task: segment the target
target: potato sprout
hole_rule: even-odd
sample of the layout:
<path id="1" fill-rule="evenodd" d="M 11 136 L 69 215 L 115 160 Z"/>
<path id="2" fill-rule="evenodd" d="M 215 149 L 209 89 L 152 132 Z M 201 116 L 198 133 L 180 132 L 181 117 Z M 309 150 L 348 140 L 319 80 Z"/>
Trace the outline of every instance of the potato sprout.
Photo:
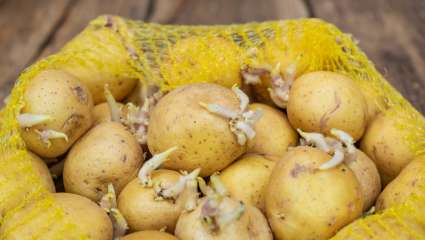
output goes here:
<path id="1" fill-rule="evenodd" d="M 152 185 L 152 181 L 150 175 L 152 171 L 157 169 L 161 164 L 168 160 L 168 156 L 177 149 L 177 147 L 173 147 L 161 153 L 157 154 L 156 154 L 148 161 L 143 165 L 138 174 L 138 177 L 143 186 L 147 187 L 151 187 Z"/>

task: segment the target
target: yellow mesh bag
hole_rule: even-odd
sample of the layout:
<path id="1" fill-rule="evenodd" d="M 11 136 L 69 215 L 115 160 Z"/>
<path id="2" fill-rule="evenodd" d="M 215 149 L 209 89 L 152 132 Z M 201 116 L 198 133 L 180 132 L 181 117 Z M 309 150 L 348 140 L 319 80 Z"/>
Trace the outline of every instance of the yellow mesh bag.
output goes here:
<path id="1" fill-rule="evenodd" d="M 242 83 L 240 71 L 248 66 L 280 63 L 286 66 L 291 63 L 296 63 L 297 69 L 303 72 L 326 70 L 337 72 L 351 77 L 362 90 L 372 106 L 393 115 L 404 134 L 404 139 L 418 156 L 425 155 L 425 118 L 392 87 L 391 87 L 359 48 L 349 34 L 345 34 L 332 25 L 317 19 L 303 19 L 221 26 L 180 26 L 151 24 L 109 16 L 101 16 L 93 21 L 83 32 L 70 42 L 58 53 L 36 63 L 24 71 L 20 76 L 13 90 L 6 106 L 0 113 L 0 213 L 2 213 L 0 239 L 13 239 L 17 232 L 26 232 L 29 239 L 88 239 L 79 230 L 74 222 L 66 220 L 63 210 L 55 204 L 51 194 L 42 187 L 40 180 L 32 168 L 20 132 L 16 117 L 23 105 L 22 97 L 26 84 L 43 69 L 56 69 L 77 68 L 81 71 L 96 72 L 104 76 L 118 76 L 124 78 L 138 78 L 144 85 L 157 85 L 163 90 L 170 90 L 180 85 L 195 82 L 213 82 L 228 86 Z M 362 218 L 348 225 L 337 234 L 333 239 L 425 239 L 425 168 L 417 181 L 420 191 L 411 195 L 406 202 L 388 209 L 381 213 Z M 26 215 L 11 223 L 10 218 L 25 207 Z"/>

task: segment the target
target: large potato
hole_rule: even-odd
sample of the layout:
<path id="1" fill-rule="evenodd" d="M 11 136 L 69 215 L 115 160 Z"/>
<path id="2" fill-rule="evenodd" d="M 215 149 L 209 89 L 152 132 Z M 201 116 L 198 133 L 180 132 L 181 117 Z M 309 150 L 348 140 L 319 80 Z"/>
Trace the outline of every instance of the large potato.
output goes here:
<path id="1" fill-rule="evenodd" d="M 48 215 L 40 211 L 40 206 L 35 202 L 26 205 L 17 212 L 11 215 L 0 228 L 0 238 L 5 240 L 30 239 L 45 239 L 47 240 L 60 238 L 65 239 L 77 239 L 77 237 L 84 236 L 89 239 L 104 240 L 112 240 L 112 224 L 106 212 L 95 203 L 84 197 L 78 195 L 67 193 L 53 193 L 53 199 L 56 207 L 63 211 L 63 219 L 56 224 L 63 224 L 67 223 L 73 225 L 63 226 L 62 225 L 60 231 L 54 222 L 50 226 L 46 227 L 46 221 L 52 221 L 52 215 Z M 75 225 L 74 231 L 72 236 L 60 236 L 64 227 L 69 227 Z M 33 217 L 31 221 L 22 224 L 22 220 L 29 217 Z M 28 216 L 29 213 L 33 213 L 37 211 L 35 216 Z M 39 234 L 43 231 L 43 235 Z M 18 227 L 13 229 L 13 227 Z"/>
<path id="2" fill-rule="evenodd" d="M 67 156 L 64 165 L 63 178 L 65 189 L 68 192 L 79 194 L 87 197 L 97 202 L 106 192 L 108 184 L 112 183 L 118 195 L 125 185 L 133 179 L 136 175 L 143 162 L 143 152 L 137 141 L 134 137 L 125 127 L 118 123 L 112 122 L 106 122 L 98 125 L 93 128 L 82 138 L 75 144 Z"/>
<path id="3" fill-rule="evenodd" d="M 367 124 L 368 115 L 366 101 L 360 90 L 351 79 L 337 73 L 321 71 L 317 72 L 307 73 L 296 79 L 290 91 L 287 109 L 288 117 L 291 124 L 295 128 L 299 128 L 304 131 L 311 132 L 318 132 L 326 134 L 330 134 L 330 129 L 335 128 L 344 131 L 350 135 L 356 141 L 362 136 Z"/>
<path id="4" fill-rule="evenodd" d="M 404 203 L 412 194 L 422 194 L 424 181 L 422 177 L 424 173 L 425 167 L 425 157 L 417 157 L 408 164 L 400 173 L 395 179 L 388 184 L 379 196 L 376 205 L 376 210 L 379 211 Z"/>
<path id="5" fill-rule="evenodd" d="M 179 40 L 170 50 L 161 67 L 161 72 L 165 78 L 165 83 L 167 88 L 172 89 L 189 83 L 204 82 L 218 84 L 229 88 L 236 84 L 240 87 L 241 83 L 240 67 L 241 65 L 240 55 L 241 56 L 240 48 L 233 42 L 221 37 L 209 36 L 195 36 Z"/>
<path id="6" fill-rule="evenodd" d="M 248 205 L 238 218 L 217 229 L 211 230 L 204 221 L 203 214 L 204 205 L 207 200 L 205 197 L 200 202 L 197 208 L 191 212 L 183 212 L 179 218 L 176 227 L 175 234 L 179 240 L 193 240 L 197 239 L 208 240 L 244 240 L 248 239 L 253 240 L 272 240 L 273 238 L 269 227 L 267 221 L 260 211 L 256 208 Z M 224 198 L 218 210 L 219 211 L 231 211 L 240 206 L 239 202 L 229 198 Z"/>
<path id="7" fill-rule="evenodd" d="M 236 137 L 230 129 L 228 120 L 216 114 L 210 112 L 200 105 L 200 102 L 219 104 L 237 112 L 240 105 L 238 99 L 234 93 L 230 90 L 215 84 L 203 83 L 197 83 L 184 86 L 174 90 L 163 97 L 158 103 L 151 113 L 148 131 L 148 146 L 151 153 L 156 154 L 175 146 L 179 148 L 170 155 L 170 159 L 163 166 L 170 169 L 191 171 L 197 168 L 202 167 L 201 176 L 208 176 L 215 172 L 224 168 L 245 152 L 246 146 L 239 145 Z"/>
<path id="8" fill-rule="evenodd" d="M 373 205 L 381 190 L 381 183 L 379 173 L 374 163 L 366 154 L 359 150 L 356 150 L 356 158 L 352 159 L 349 161 L 345 161 L 346 165 L 351 169 L 359 182 L 363 197 L 363 210 L 366 211 Z"/>
<path id="9" fill-rule="evenodd" d="M 172 235 L 171 234 L 159 231 L 138 231 L 140 232 L 135 232 L 124 236 L 124 237 L 121 238 L 121 240 L 178 240 L 177 238 Z"/>
<path id="10" fill-rule="evenodd" d="M 250 109 L 254 110 L 259 109 L 262 111 L 262 116 L 255 125 L 256 136 L 250 143 L 247 152 L 280 158 L 285 154 L 289 146 L 295 146 L 298 140 L 298 136 L 294 129 L 291 126 L 285 114 L 277 109 L 264 104 L 256 103 L 250 105 Z"/>
<path id="11" fill-rule="evenodd" d="M 414 151 L 410 148 L 409 143 L 406 139 L 403 131 L 402 126 L 397 125 L 397 118 L 390 113 L 379 115 L 371 122 L 366 131 L 365 134 L 360 143 L 360 149 L 370 157 L 375 163 L 380 174 L 383 186 L 387 184 L 397 176 L 400 172 L 415 156 Z"/>
<path id="12" fill-rule="evenodd" d="M 29 114 L 46 115 L 50 119 L 32 126 L 28 125 L 30 119 L 20 119 L 21 125 L 26 124 L 21 133 L 28 149 L 43 157 L 51 158 L 56 157 L 66 152 L 76 140 L 86 132 L 92 126 L 92 117 L 91 113 L 93 106 L 91 95 L 85 86 L 76 78 L 62 71 L 52 70 L 47 70 L 40 73 L 30 82 L 26 88 L 23 96 L 24 104 L 22 111 L 23 114 Z M 52 138 L 48 136 L 49 130 L 53 130 L 65 134 L 67 137 Z"/>
<path id="13" fill-rule="evenodd" d="M 264 209 L 264 195 L 274 164 L 274 162 L 259 155 L 247 155 L 242 157 L 238 160 L 223 170 L 219 176 L 232 198 L 242 201 L 246 204 L 254 206 L 263 211 Z"/>
<path id="14" fill-rule="evenodd" d="M 331 156 L 318 149 L 310 147 L 297 147 L 289 150 L 287 154 L 278 162 L 273 170 L 268 186 L 265 197 L 265 202 L 267 217 L 276 239 L 295 239 L 299 240 L 306 239 L 327 239 L 331 237 L 340 229 L 361 215 L 362 211 L 362 193 L 358 182 L 353 172 L 344 164 L 328 170 L 319 170 L 318 168 L 321 164 L 330 160 Z"/>
<path id="15" fill-rule="evenodd" d="M 166 231 L 173 232 L 174 228 L 183 206 L 178 202 L 174 202 L 171 200 L 158 200 L 154 188 L 143 186 L 139 179 L 135 178 L 129 183 L 127 185 L 119 195 L 118 200 L 118 208 L 121 212 L 127 221 L 131 231 L 152 230 L 159 230 L 166 226 Z M 156 170 L 158 171 L 153 171 L 151 176 L 153 184 L 161 184 L 162 187 L 167 188 L 172 186 L 178 182 L 180 175 L 178 172 L 170 170 Z"/>

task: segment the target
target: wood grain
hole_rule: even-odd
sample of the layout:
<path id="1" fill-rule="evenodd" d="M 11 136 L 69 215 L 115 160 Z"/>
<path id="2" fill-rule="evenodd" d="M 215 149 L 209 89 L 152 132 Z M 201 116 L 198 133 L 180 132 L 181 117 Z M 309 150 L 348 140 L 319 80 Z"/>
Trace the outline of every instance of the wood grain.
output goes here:
<path id="1" fill-rule="evenodd" d="M 391 0 L 358 1 L 346 0 L 311 0 L 309 5 L 312 7 L 312 11 L 315 16 L 322 18 L 335 24 L 344 31 L 352 33 L 360 42 L 360 46 L 390 82 L 421 112 L 425 114 L 425 9 L 425 1 L 421 0 L 411 0 L 407 1 Z"/>
<path id="2" fill-rule="evenodd" d="M 0 49 L 0 100 L 4 99 L 9 93 L 18 74 L 31 62 L 35 59 L 46 42 L 50 37 L 52 33 L 61 21 L 64 13 L 69 6 L 71 0 L 39 0 L 35 1 L 17 0 L 3 0 L 0 4 L 0 42 L 1 40 Z"/>

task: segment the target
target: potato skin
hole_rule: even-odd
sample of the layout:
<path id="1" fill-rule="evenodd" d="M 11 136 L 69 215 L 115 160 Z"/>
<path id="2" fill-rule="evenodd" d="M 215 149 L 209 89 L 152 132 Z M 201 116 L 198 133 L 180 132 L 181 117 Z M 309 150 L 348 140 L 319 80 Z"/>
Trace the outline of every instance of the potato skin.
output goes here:
<path id="1" fill-rule="evenodd" d="M 136 232 L 123 236 L 125 237 L 119 238 L 122 240 L 178 240 L 177 238 L 172 235 L 168 233 L 157 231 L 138 231 L 140 232 Z"/>
<path id="2" fill-rule="evenodd" d="M 22 130 L 21 134 L 26 144 L 27 148 L 42 157 L 53 158 L 65 153 L 77 139 L 85 133 L 92 125 L 92 117 L 91 113 L 93 106 L 91 95 L 86 87 L 76 78 L 71 75 L 61 71 L 55 70 L 47 70 L 38 74 L 28 85 L 25 90 L 24 97 L 24 106 L 21 113 L 44 114 L 51 116 L 53 120 Z M 68 137 L 68 143 L 63 139 L 53 139 L 49 141 L 53 144 L 49 147 L 40 140 L 40 136 L 33 130 L 44 130 L 49 129 L 65 133 Z"/>
<path id="3" fill-rule="evenodd" d="M 135 178 L 123 189 L 118 198 L 118 208 L 121 212 L 127 221 L 129 226 L 132 231 L 151 230 L 159 230 L 164 227 L 167 227 L 165 231 L 173 232 L 176 223 L 182 209 L 179 205 L 167 200 L 162 201 L 158 201 L 154 199 L 156 195 L 152 187 L 145 188 L 140 182 L 139 178 Z M 161 183 L 161 186 L 165 187 L 169 187 L 178 182 L 180 175 L 177 171 L 165 170 L 155 170 L 151 176 L 153 182 Z"/>
<path id="4" fill-rule="evenodd" d="M 204 198 L 193 212 L 183 212 L 180 216 L 176 225 L 175 236 L 181 240 L 243 240 L 247 239 L 254 240 L 272 240 L 273 238 L 272 234 L 265 218 L 259 210 L 251 206 L 246 206 L 246 209 L 243 215 L 237 220 L 231 222 L 223 228 L 216 232 L 212 233 L 205 227 L 200 217 L 203 204 L 207 200 Z M 225 198 L 222 204 L 224 205 L 223 209 L 231 209 L 238 206 L 238 202 L 234 200 L 229 200 L 229 198 Z"/>
<path id="5" fill-rule="evenodd" d="M 49 169 L 44 161 L 36 155 L 34 153 L 28 152 L 29 156 L 30 157 L 33 169 L 38 173 L 41 179 L 42 183 L 43 186 L 50 192 L 54 193 L 55 191 L 55 185 L 50 172 Z"/>
<path id="6" fill-rule="evenodd" d="M 97 125 L 104 122 L 108 122 L 111 121 L 111 114 L 108 103 L 104 102 L 106 103 L 101 103 L 95 106 L 94 107 L 92 112 L 93 118 L 93 125 Z M 116 104 L 121 108 L 124 106 L 123 104 L 119 103 Z"/>
<path id="7" fill-rule="evenodd" d="M 287 108 L 288 117 L 291 124 L 294 128 L 299 128 L 304 131 L 311 132 L 319 132 L 327 134 L 333 128 L 345 131 L 357 140 L 362 136 L 366 126 L 368 117 L 366 101 L 360 90 L 351 79 L 342 75 L 331 72 L 320 71 L 305 74 L 296 79 L 290 91 L 289 100 Z"/>
<path id="8" fill-rule="evenodd" d="M 295 130 L 291 126 L 285 114 L 277 109 L 267 105 L 259 103 L 250 104 L 250 109 L 254 110 L 261 109 L 263 113 L 262 117 L 258 121 L 255 125 L 256 134 L 254 139 L 250 141 L 250 143 L 247 152 L 280 158 L 285 154 L 289 146 L 295 146 L 298 140 L 298 136 Z"/>
<path id="9" fill-rule="evenodd" d="M 318 149 L 310 147 L 297 147 L 289 150 L 287 154 L 277 163 L 271 175 L 266 194 L 265 203 L 267 216 L 276 240 L 285 239 L 327 239 L 333 236 L 339 229 L 348 224 L 361 215 L 362 211 L 362 195 L 359 184 L 353 172 L 344 164 L 328 170 L 317 170 L 319 166 L 331 158 L 328 154 Z"/>
<path id="10" fill-rule="evenodd" d="M 264 194 L 273 168 L 275 164 L 274 162 L 259 155 L 250 154 L 241 157 L 241 158 L 223 170 L 219 176 L 221 180 L 229 192 L 231 197 L 237 200 L 239 200 L 247 204 L 254 206 L 264 212 Z"/>
<path id="11" fill-rule="evenodd" d="M 82 138 L 75 144 L 67 156 L 64 165 L 63 178 L 65 189 L 68 192 L 79 194 L 87 197 L 97 202 L 106 192 L 108 183 L 112 183 L 117 194 L 123 189 L 125 185 L 133 179 L 136 175 L 143 162 L 143 152 L 137 141 L 131 133 L 124 128 L 121 124 L 113 122 L 106 122 L 98 125 L 93 128 Z"/>
<path id="12" fill-rule="evenodd" d="M 425 157 L 417 157 L 408 164 L 393 181 L 390 182 L 380 194 L 376 203 L 376 210 L 379 211 L 404 203 L 412 194 L 420 194 L 423 192 L 422 188 L 424 181 L 421 177 L 423 174 L 425 167 Z"/>
<path id="13" fill-rule="evenodd" d="M 403 130 L 398 127 L 396 121 L 395 117 L 390 114 L 380 114 L 370 124 L 365 133 L 365 134 L 360 143 L 360 149 L 370 157 L 375 163 L 380 174 L 383 187 L 395 178 L 408 163 L 414 158 L 415 154 L 409 146 L 409 143 L 405 140 Z"/>
<path id="14" fill-rule="evenodd" d="M 357 158 L 350 161 L 345 161 L 346 166 L 351 169 L 359 182 L 363 197 L 363 211 L 367 211 L 374 203 L 376 199 L 381 191 L 381 182 L 380 178 L 379 173 L 374 163 L 366 154 L 359 150 L 356 151 Z"/>
<path id="15" fill-rule="evenodd" d="M 66 239 L 80 239 L 81 235 L 89 239 L 104 240 L 111 240 L 113 235 L 112 224 L 106 212 L 95 203 L 88 199 L 78 195 L 67 193 L 53 193 L 52 197 L 56 207 L 63 211 L 63 219 L 56 224 L 68 223 L 76 226 L 72 236 L 66 236 Z M 46 227 L 46 221 L 51 221 L 52 216 L 47 215 L 41 212 L 32 217 L 32 221 L 22 224 L 22 220 L 27 217 L 29 212 L 34 212 L 36 208 L 40 210 L 40 206 L 35 202 L 31 202 L 9 217 L 0 228 L 0 237 L 5 240 L 28 239 L 57 239 L 60 231 L 53 223 L 51 228 L 46 228 L 40 236 L 40 227 Z M 5 237 L 3 234 L 15 226 L 19 226 L 19 228 L 12 231 Z"/>
<path id="16" fill-rule="evenodd" d="M 208 176 L 217 171 L 223 169 L 246 151 L 246 146 L 242 146 L 238 144 L 236 137 L 231 131 L 227 119 L 210 112 L 201 106 L 200 102 L 219 104 L 236 111 L 239 107 L 239 101 L 233 92 L 228 89 L 215 84 L 203 83 L 185 85 L 172 91 L 161 99 L 151 113 L 149 129 L 148 130 L 148 146 L 151 153 L 155 154 L 166 150 L 177 145 L 178 149 L 170 155 L 169 160 L 162 165 L 166 168 L 176 170 L 184 170 L 191 171 L 201 166 L 201 176 Z"/>

